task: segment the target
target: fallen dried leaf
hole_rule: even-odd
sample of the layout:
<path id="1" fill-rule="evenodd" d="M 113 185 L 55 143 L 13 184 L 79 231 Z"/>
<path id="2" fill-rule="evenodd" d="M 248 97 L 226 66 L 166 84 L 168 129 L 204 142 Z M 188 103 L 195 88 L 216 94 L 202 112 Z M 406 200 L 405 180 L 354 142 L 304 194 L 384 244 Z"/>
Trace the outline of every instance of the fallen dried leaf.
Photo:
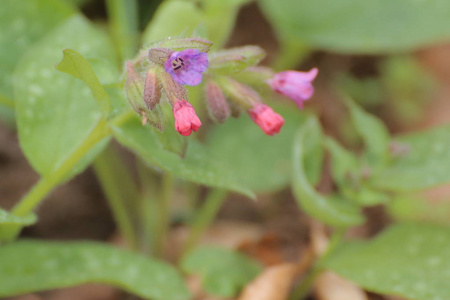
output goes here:
<path id="1" fill-rule="evenodd" d="M 285 300 L 288 298 L 292 283 L 298 268 L 296 264 L 285 263 L 267 268 L 263 273 L 262 273 L 246 287 L 245 287 L 238 300 Z"/>

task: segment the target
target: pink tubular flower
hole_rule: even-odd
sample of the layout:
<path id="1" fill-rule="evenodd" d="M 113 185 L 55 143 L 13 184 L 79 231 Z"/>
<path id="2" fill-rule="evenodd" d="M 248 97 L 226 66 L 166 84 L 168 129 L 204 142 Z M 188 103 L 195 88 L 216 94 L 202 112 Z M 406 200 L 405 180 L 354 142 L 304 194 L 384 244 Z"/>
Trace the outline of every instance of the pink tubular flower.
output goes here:
<path id="1" fill-rule="evenodd" d="M 314 68 L 307 72 L 293 71 L 286 71 L 278 73 L 271 79 L 268 82 L 272 89 L 277 92 L 294 100 L 301 109 L 303 108 L 303 102 L 307 100 L 312 96 L 314 92 L 314 88 L 311 83 L 316 77 L 318 73 L 318 68 Z"/>
<path id="2" fill-rule="evenodd" d="M 284 120 L 282 116 L 274 112 L 272 108 L 262 103 L 257 103 L 253 108 L 248 110 L 248 112 L 252 120 L 262 129 L 264 133 L 271 136 L 279 132 L 284 124 Z"/>
<path id="3" fill-rule="evenodd" d="M 173 113 L 175 120 L 175 128 L 181 135 L 185 136 L 189 136 L 193 130 L 195 132 L 200 128 L 202 124 L 200 120 L 197 116 L 193 107 L 190 103 L 183 99 L 181 100 L 176 100 L 173 106 Z"/>
<path id="4" fill-rule="evenodd" d="M 174 81 L 180 84 L 194 86 L 199 84 L 202 80 L 202 74 L 207 68 L 209 64 L 206 52 L 201 52 L 197 49 L 186 49 L 186 50 L 171 53 L 164 65 L 165 71 L 171 75 Z"/>

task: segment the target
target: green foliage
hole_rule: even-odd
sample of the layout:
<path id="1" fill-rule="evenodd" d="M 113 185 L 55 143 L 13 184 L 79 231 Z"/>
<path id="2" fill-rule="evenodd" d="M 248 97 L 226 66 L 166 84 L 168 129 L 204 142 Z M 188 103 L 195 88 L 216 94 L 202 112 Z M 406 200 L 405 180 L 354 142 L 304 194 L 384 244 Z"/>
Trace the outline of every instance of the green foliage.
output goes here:
<path id="1" fill-rule="evenodd" d="M 198 3 L 192 1 L 174 0 L 165 0 L 158 8 L 151 22 L 150 22 L 143 35 L 143 39 L 144 43 L 151 43 L 168 37 L 181 36 L 204 36 L 213 42 L 218 49 L 225 43 L 232 30 L 239 6 L 246 1 L 236 0 L 238 1 L 202 1 Z"/>
<path id="2" fill-rule="evenodd" d="M 393 142 L 394 147 L 400 148 L 400 152 L 395 155 L 390 165 L 379 174 L 373 178 L 372 185 L 382 189 L 394 191 L 407 191 L 423 189 L 450 182 L 450 172 L 448 167 L 450 164 L 450 152 L 448 151 L 450 140 L 450 126 L 446 125 L 428 130 L 396 137 Z"/>
<path id="3" fill-rule="evenodd" d="M 280 133 L 275 136 L 270 137 L 263 134 L 259 128 L 246 116 L 242 116 L 237 119 L 230 119 L 224 124 L 216 127 L 210 134 L 208 141 L 208 146 L 212 153 L 216 155 L 228 166 L 238 174 L 242 183 L 257 192 L 272 192 L 286 187 L 290 181 L 291 175 L 291 150 L 292 140 L 299 126 L 304 121 L 304 114 L 296 110 L 281 106 L 273 108 L 285 118 L 285 124 Z M 235 155 L 238 151 L 239 155 Z"/>
<path id="4" fill-rule="evenodd" d="M 110 42 L 105 33 L 97 30 L 79 15 L 71 18 L 36 44 L 21 62 L 14 75 L 15 83 L 15 92 L 18 127 L 21 146 L 25 154 L 35 169 L 42 175 L 48 175 L 55 171 L 77 148 L 87 137 L 98 123 L 102 116 L 101 112 L 93 97 L 89 88 L 85 83 L 69 75 L 58 72 L 53 68 L 61 59 L 63 48 L 74 48 L 86 57 L 112 62 L 114 58 Z M 76 172 L 80 171 L 90 162 L 92 157 L 101 150 L 100 145 L 78 166 Z"/>
<path id="5" fill-rule="evenodd" d="M 113 133 L 118 141 L 139 155 L 148 163 L 169 172 L 183 179 L 210 186 L 223 188 L 242 193 L 248 196 L 253 197 L 251 190 L 237 178 L 235 173 L 225 164 L 221 161 L 220 156 L 212 155 L 210 151 L 195 141 L 191 141 L 187 150 L 186 156 L 182 158 L 178 155 L 164 148 L 158 139 L 157 134 L 161 134 L 151 127 L 142 125 L 135 117 L 124 123 L 121 127 L 113 126 Z"/>
<path id="6" fill-rule="evenodd" d="M 450 227 L 443 227 L 418 223 L 420 224 L 399 224 L 391 227 L 371 241 L 345 244 L 340 248 L 324 262 L 323 267 L 330 269 L 351 280 L 368 290 L 379 293 L 397 295 L 414 300 L 432 299 L 439 300 L 450 299 L 450 289 L 448 284 L 450 280 L 450 252 L 448 248 L 450 241 Z"/>
<path id="7" fill-rule="evenodd" d="M 146 258 L 137 254 L 122 250 L 109 246 L 93 243 L 64 243 L 29 241 L 21 241 L 0 247 L 0 282 L 0 296 L 4 297 L 46 290 L 73 286 L 93 282 L 113 285 L 145 299 L 166 300 L 180 300 L 189 299 L 189 294 L 179 274 L 170 266 L 165 263 L 155 260 Z"/>
<path id="8" fill-rule="evenodd" d="M 420 221 L 432 223 L 437 223 L 450 225 L 450 202 L 448 198 L 438 199 L 428 199 L 423 196 L 411 194 L 404 195 L 400 195 L 393 199 L 392 203 L 387 207 L 389 212 L 396 220 L 405 221 Z"/>
<path id="9" fill-rule="evenodd" d="M 382 0 L 374 1 L 344 0 L 309 0 L 301 1 L 281 0 L 277 1 L 269 0 L 260 0 L 261 7 L 274 26 L 285 39 L 297 40 L 317 48 L 355 54 L 367 54 L 399 52 L 412 50 L 433 44 L 450 40 L 450 19 L 448 15 L 450 4 L 447 0 L 410 1 L 406 6 L 404 0 Z"/>
<path id="10" fill-rule="evenodd" d="M 2 66 L 0 70 L 0 95 L 13 99 L 12 79 L 11 74 L 22 56 L 30 49 L 33 43 L 37 41 L 65 19 L 74 13 L 70 8 L 61 1 L 55 0 L 25 0 L 21 1 L 11 0 L 3 0 L 1 4 L 0 17 L 0 65 Z"/>
<path id="11" fill-rule="evenodd" d="M 364 219 L 360 212 L 358 207 L 342 199 L 335 196 L 326 197 L 317 192 L 311 184 L 305 174 L 306 144 L 311 140 L 319 139 L 322 134 L 318 120 L 311 116 L 301 127 L 294 142 L 293 159 L 293 173 L 292 184 L 293 192 L 300 206 L 310 215 L 329 225 L 339 227 L 348 227 L 362 223 Z M 322 147 L 321 143 L 316 143 L 316 150 Z M 308 150 L 313 154 L 313 149 Z"/>
<path id="12" fill-rule="evenodd" d="M 233 297 L 247 284 L 259 274 L 262 270 L 261 266 L 255 261 L 239 253 L 219 247 L 204 247 L 196 248 L 185 257 L 182 262 L 182 269 L 188 273 L 199 274 L 202 279 L 202 283 L 207 292 L 222 297 Z"/>
<path id="13" fill-rule="evenodd" d="M 77 78 L 83 80 L 87 84 L 91 91 L 92 95 L 96 101 L 103 115 L 106 116 L 108 115 L 110 103 L 109 97 L 107 93 L 101 84 L 93 70 L 88 60 L 86 59 L 76 51 L 70 49 L 66 49 L 63 51 L 64 55 L 63 59 L 55 68 L 60 71 L 71 75 Z"/>
<path id="14" fill-rule="evenodd" d="M 365 144 L 366 148 L 365 154 L 368 164 L 376 169 L 385 165 L 388 159 L 388 154 L 390 136 L 387 128 L 379 119 L 365 111 L 350 100 L 346 100 L 349 107 L 352 120 L 356 130 L 362 138 Z"/>

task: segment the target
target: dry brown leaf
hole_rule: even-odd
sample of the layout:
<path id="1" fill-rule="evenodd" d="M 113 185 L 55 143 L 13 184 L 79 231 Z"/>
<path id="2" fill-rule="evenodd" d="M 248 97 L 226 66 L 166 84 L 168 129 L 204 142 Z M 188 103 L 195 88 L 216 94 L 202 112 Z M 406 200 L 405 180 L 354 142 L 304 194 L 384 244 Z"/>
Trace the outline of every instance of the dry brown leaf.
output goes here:
<path id="1" fill-rule="evenodd" d="M 314 286 L 314 291 L 316 296 L 318 300 L 369 300 L 366 294 L 363 290 L 353 283 L 345 279 L 330 271 L 327 271 L 320 274 L 316 279 Z"/>
<path id="2" fill-rule="evenodd" d="M 288 298 L 292 283 L 297 271 L 297 265 L 287 263 L 269 267 L 264 271 L 246 287 L 244 289 L 238 299 L 239 300 L 285 300 Z"/>

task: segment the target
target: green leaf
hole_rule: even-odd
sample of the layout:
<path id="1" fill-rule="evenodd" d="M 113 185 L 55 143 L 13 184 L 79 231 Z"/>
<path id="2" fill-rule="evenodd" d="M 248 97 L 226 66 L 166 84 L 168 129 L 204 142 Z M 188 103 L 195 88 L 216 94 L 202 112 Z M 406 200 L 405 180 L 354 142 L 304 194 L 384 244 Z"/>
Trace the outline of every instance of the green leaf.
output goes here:
<path id="1" fill-rule="evenodd" d="M 193 274 L 199 274 L 202 279 L 202 283 L 207 292 L 222 297 L 233 297 L 247 284 L 252 280 L 262 271 L 262 267 L 255 261 L 237 252 L 223 248 L 208 246 L 210 247 L 198 247 L 188 254 L 182 261 L 182 268 L 185 272 Z"/>
<path id="2" fill-rule="evenodd" d="M 340 248 L 325 261 L 323 267 L 330 269 L 351 280 L 369 291 L 383 294 L 398 295 L 413 300 L 422 300 L 426 299 L 443 300 L 450 299 L 450 289 L 448 284 L 450 280 L 450 252 L 448 248 L 450 241 L 450 228 L 424 224 L 399 224 L 391 227 L 371 241 L 345 244 Z"/>
<path id="3" fill-rule="evenodd" d="M 404 0 L 382 0 L 374 1 L 344 0 L 297 1 L 285 0 L 276 1 L 270 0 L 261 0 L 260 3 L 265 14 L 278 31 L 288 39 L 298 40 L 317 48 L 347 53 L 358 54 L 404 52 L 450 40 L 450 19 L 448 13 L 450 9 L 450 2 L 446 0 L 410 1 L 406 6 Z"/>
<path id="4" fill-rule="evenodd" d="M 366 147 L 366 155 L 368 163 L 376 169 L 382 167 L 387 162 L 390 138 L 389 133 L 385 125 L 378 119 L 374 116 L 366 112 L 350 100 L 346 100 L 347 104 L 349 107 L 352 120 L 357 132 L 361 135 Z"/>
<path id="5" fill-rule="evenodd" d="M 319 123 L 316 118 L 310 117 L 301 127 L 294 142 L 293 159 L 293 173 L 292 186 L 294 194 L 301 208 L 310 215 L 331 226 L 343 227 L 347 227 L 363 223 L 364 219 L 360 212 L 358 207 L 352 204 L 334 196 L 326 197 L 316 191 L 309 181 L 305 173 L 305 149 L 307 144 L 310 139 L 316 139 L 322 134 Z M 316 147 L 321 147 L 320 142 Z"/>
<path id="6" fill-rule="evenodd" d="M 2 0 L 0 14 L 0 50 L 0 67 L 0 95 L 13 99 L 12 77 L 11 74 L 22 56 L 29 50 L 33 49 L 32 44 L 37 41 L 74 12 L 71 8 L 61 1 L 55 0 L 24 0 L 20 1 L 12 0 Z"/>
<path id="7" fill-rule="evenodd" d="M 285 120 L 285 123 L 279 134 L 272 136 L 265 135 L 258 126 L 254 124 L 248 116 L 243 115 L 236 119 L 229 119 L 222 125 L 215 127 L 210 134 L 208 140 L 208 147 L 210 151 L 216 155 L 239 176 L 242 183 L 255 191 L 260 193 L 271 192 L 282 189 L 288 186 L 291 178 L 292 164 L 291 158 L 292 146 L 292 140 L 300 124 L 304 121 L 305 116 L 303 113 L 288 107 L 274 106 L 274 110 L 281 114 Z"/>
<path id="8" fill-rule="evenodd" d="M 219 156 L 215 157 L 204 147 L 192 140 L 189 144 L 186 155 L 184 158 L 164 148 L 163 144 L 159 142 L 158 135 L 164 134 L 149 126 L 143 126 L 136 117 L 125 122 L 121 127 L 113 126 L 112 128 L 114 136 L 118 139 L 118 141 L 138 154 L 149 164 L 155 166 L 172 173 L 180 178 L 213 187 L 218 187 L 235 191 L 246 195 L 250 197 L 254 196 L 250 189 L 238 179 L 232 169 L 222 163 Z"/>
<path id="9" fill-rule="evenodd" d="M 71 49 L 66 49 L 63 51 L 64 55 L 63 59 L 55 68 L 60 71 L 71 75 L 77 78 L 83 80 L 87 84 L 90 89 L 95 100 L 96 100 L 99 107 L 104 116 L 108 115 L 110 104 L 109 96 L 101 84 L 97 77 L 88 60 L 84 58 L 81 54 Z"/>
<path id="10" fill-rule="evenodd" d="M 137 254 L 109 246 L 90 242 L 65 243 L 33 241 L 21 241 L 0 247 L 0 296 L 4 297 L 58 288 L 69 287 L 92 282 L 109 284 L 115 286 L 145 299 L 166 300 L 182 300 L 189 299 L 189 294 L 180 276 L 173 267 L 157 260 L 149 259 Z"/>
<path id="11" fill-rule="evenodd" d="M 96 29 L 83 18 L 79 16 L 74 16 L 62 24 L 33 47 L 27 54 L 18 66 L 14 75 L 14 85 L 17 102 L 16 107 L 20 142 L 22 149 L 34 168 L 42 175 L 48 175 L 55 171 L 77 148 L 91 132 L 98 123 L 102 115 L 87 85 L 73 76 L 56 71 L 53 66 L 57 64 L 61 59 L 63 49 L 70 48 L 77 50 L 86 57 L 110 62 L 114 61 L 114 54 L 109 40 L 105 33 Z M 102 148 L 99 144 L 84 160 L 82 164 L 78 165 L 76 172 L 81 171 Z"/>
<path id="12" fill-rule="evenodd" d="M 396 137 L 393 143 L 402 148 L 404 153 L 400 153 L 385 170 L 373 179 L 372 184 L 377 187 L 382 189 L 396 191 L 408 191 L 428 188 L 450 182 L 450 153 L 448 150 L 450 146 L 450 124 L 437 128 Z"/>
<path id="13" fill-rule="evenodd" d="M 388 207 L 387 207 L 389 212 L 396 220 L 403 221 L 422 221 L 430 223 L 437 223 L 450 225 L 450 202 L 448 197 L 441 199 L 427 199 L 426 197 L 415 194 L 408 194 L 395 197 Z"/>
<path id="14" fill-rule="evenodd" d="M 221 47 L 231 33 L 237 13 L 241 1 L 204 1 L 200 6 L 197 2 L 178 0 L 165 0 L 158 8 L 154 16 L 144 32 L 143 37 L 144 43 L 149 43 L 175 36 L 202 36 L 207 38 L 213 42 L 217 48 Z"/>

